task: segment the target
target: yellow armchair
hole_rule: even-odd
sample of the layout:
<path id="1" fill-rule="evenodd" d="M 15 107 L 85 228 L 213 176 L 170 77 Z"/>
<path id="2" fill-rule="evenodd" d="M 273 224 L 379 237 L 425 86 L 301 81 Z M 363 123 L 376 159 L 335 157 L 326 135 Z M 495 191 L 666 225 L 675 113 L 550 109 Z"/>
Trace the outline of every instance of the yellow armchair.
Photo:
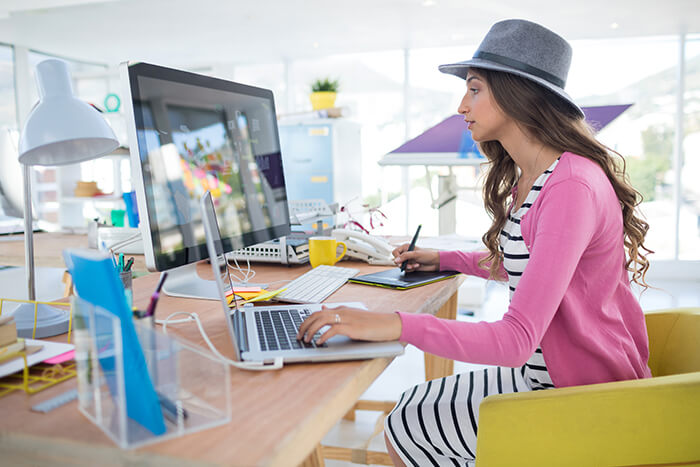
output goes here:
<path id="1" fill-rule="evenodd" d="M 653 377 L 648 379 L 617 382 L 522 393 L 495 395 L 486 398 L 480 406 L 476 462 L 477 467 L 504 466 L 655 466 L 700 465 L 700 308 L 651 311 L 645 315 L 650 344 L 649 364 Z"/>

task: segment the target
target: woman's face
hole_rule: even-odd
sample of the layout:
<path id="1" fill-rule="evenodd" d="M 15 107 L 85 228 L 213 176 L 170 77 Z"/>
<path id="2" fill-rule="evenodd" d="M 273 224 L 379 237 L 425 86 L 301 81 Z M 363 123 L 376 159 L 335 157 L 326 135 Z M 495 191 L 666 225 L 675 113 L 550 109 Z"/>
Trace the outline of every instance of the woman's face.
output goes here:
<path id="1" fill-rule="evenodd" d="M 507 127 L 508 120 L 504 114 L 497 105 L 486 82 L 476 74 L 469 72 L 466 78 L 467 91 L 462 100 L 458 109 L 458 113 L 464 115 L 467 128 L 471 131 L 473 140 L 479 142 L 499 140 Z"/>

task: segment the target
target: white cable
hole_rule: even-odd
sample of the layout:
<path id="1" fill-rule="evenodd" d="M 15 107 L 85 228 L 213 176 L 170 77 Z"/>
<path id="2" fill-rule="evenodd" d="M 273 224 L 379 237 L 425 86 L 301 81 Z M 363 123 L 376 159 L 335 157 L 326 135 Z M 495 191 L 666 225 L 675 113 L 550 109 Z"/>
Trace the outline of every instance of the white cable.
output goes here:
<path id="1" fill-rule="evenodd" d="M 136 242 L 142 238 L 140 232 L 138 232 L 123 240 L 118 241 L 110 245 L 107 245 L 107 247 L 112 253 L 116 250 Z"/>
<path id="2" fill-rule="evenodd" d="M 262 362 L 239 362 L 228 359 L 216 349 L 204 330 L 197 313 L 179 311 L 171 314 L 164 320 L 156 320 L 155 323 L 163 325 L 163 333 L 167 335 L 167 324 L 179 324 L 195 321 L 202 336 L 212 352 L 224 362 L 236 368 L 255 371 L 260 371 L 277 370 L 283 367 L 283 357 L 276 357 L 272 364 L 266 364 Z M 185 315 L 189 318 L 174 320 L 170 319 L 178 315 Z"/>
<path id="3" fill-rule="evenodd" d="M 250 263 L 250 259 L 246 256 L 247 267 L 247 271 L 244 272 L 238 263 L 237 258 L 233 255 L 233 260 L 235 264 L 235 267 L 230 264 L 230 260 L 231 259 L 227 258 L 227 265 L 231 270 L 240 272 L 243 276 L 243 279 L 240 279 L 235 273 L 231 273 L 235 278 L 237 282 L 245 284 L 255 277 L 256 273 L 255 271 L 251 269 Z"/>

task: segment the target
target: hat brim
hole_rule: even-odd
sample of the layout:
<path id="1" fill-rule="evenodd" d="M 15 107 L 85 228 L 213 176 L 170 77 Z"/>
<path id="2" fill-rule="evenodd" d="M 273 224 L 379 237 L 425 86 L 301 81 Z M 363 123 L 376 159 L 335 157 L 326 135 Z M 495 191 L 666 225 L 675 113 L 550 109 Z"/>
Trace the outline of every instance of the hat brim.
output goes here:
<path id="1" fill-rule="evenodd" d="M 473 59 L 465 61 L 451 64 L 443 64 L 438 67 L 441 72 L 454 75 L 459 77 L 465 80 L 469 68 L 480 68 L 505 72 L 517 75 L 535 82 L 543 86 L 561 97 L 577 111 L 580 117 L 586 118 L 582 110 L 562 88 L 553 84 L 542 78 L 514 68 L 481 59 Z"/>

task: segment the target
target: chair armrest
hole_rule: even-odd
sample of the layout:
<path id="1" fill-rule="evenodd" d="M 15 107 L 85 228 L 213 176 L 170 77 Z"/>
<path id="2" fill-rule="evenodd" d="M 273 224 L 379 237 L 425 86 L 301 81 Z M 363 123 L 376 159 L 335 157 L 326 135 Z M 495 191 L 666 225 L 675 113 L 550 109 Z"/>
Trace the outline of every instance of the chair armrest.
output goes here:
<path id="1" fill-rule="evenodd" d="M 489 396 L 480 404 L 476 460 L 478 467 L 500 465 L 649 465 L 681 462 L 700 461 L 700 372 L 685 374 L 593 385 Z"/>

